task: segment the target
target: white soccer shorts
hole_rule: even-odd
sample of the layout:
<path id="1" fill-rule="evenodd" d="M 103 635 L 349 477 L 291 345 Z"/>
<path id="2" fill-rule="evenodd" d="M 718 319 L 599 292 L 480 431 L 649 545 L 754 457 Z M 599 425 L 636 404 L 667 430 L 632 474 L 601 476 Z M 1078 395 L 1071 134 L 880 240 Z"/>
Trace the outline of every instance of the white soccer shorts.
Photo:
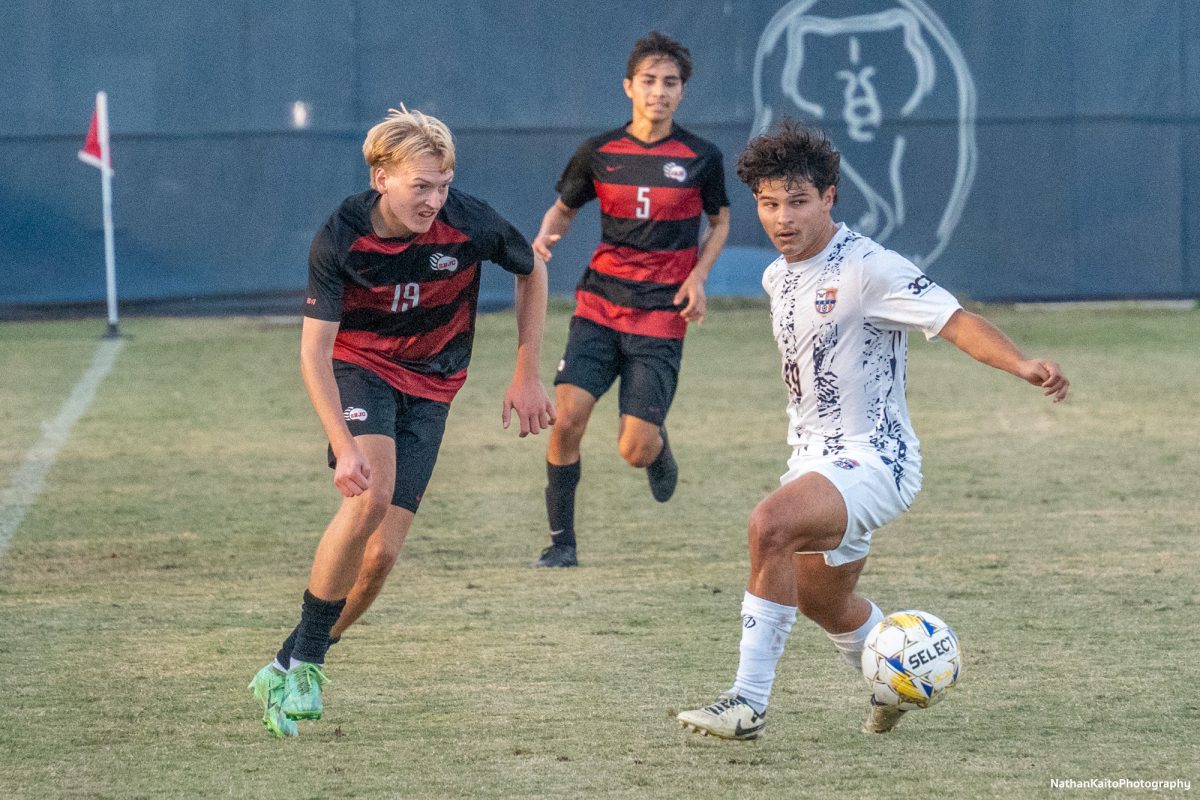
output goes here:
<path id="1" fill-rule="evenodd" d="M 847 509 L 847 527 L 840 544 L 836 549 L 822 552 L 825 563 L 832 568 L 864 558 L 869 554 L 872 532 L 898 517 L 909 508 L 921 487 L 921 475 L 916 465 L 909 466 L 903 472 L 898 486 L 892 468 L 886 465 L 874 451 L 853 449 L 837 455 L 810 455 L 797 447 L 788 463 L 788 471 L 779 479 L 782 486 L 809 472 L 816 472 L 831 481 L 841 494 Z"/>

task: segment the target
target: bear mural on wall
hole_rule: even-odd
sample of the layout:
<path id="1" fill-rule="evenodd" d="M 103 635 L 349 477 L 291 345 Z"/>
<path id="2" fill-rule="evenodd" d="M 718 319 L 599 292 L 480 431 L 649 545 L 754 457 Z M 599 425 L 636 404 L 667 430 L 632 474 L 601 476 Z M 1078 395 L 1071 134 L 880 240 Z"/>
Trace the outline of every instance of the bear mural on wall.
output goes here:
<path id="1" fill-rule="evenodd" d="M 787 115 L 820 126 L 829 133 L 843 156 L 837 215 L 852 228 L 890 247 L 926 270 L 944 250 L 963 211 L 975 172 L 975 86 L 962 52 L 941 20 L 920 0 L 792 0 L 774 15 L 760 37 L 754 64 L 755 135 L 768 129 L 772 123 Z"/>

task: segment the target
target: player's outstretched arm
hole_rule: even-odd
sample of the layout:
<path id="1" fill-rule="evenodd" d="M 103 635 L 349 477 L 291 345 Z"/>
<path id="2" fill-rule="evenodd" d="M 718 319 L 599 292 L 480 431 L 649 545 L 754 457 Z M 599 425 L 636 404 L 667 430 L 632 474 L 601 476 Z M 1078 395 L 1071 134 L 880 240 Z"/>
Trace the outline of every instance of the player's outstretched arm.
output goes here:
<path id="1" fill-rule="evenodd" d="M 706 315 L 706 300 L 705 283 L 727 239 L 730 228 L 729 207 L 724 207 L 717 214 L 708 216 L 708 228 L 699 246 L 697 262 L 690 274 L 680 287 L 672 302 L 677 306 L 683 304 L 680 314 L 687 322 L 701 323 Z"/>
<path id="2" fill-rule="evenodd" d="M 973 358 L 985 364 L 1010 373 L 1036 386 L 1043 388 L 1045 396 L 1051 396 L 1056 403 L 1067 397 L 1069 382 L 1056 362 L 1040 358 L 1027 359 L 1005 333 L 980 315 L 961 309 L 954 313 L 938 334 Z"/>
<path id="3" fill-rule="evenodd" d="M 544 216 L 538 233 L 531 245 L 536 255 L 546 262 L 550 261 L 552 257 L 551 248 L 565 235 L 577 213 L 579 209 L 571 209 L 564 204 L 561 199 L 556 199 L 555 203 L 548 210 Z"/>
<path id="4" fill-rule="evenodd" d="M 340 395 L 333 372 L 332 353 L 340 323 L 324 321 L 306 317 L 303 321 L 301 340 L 301 373 L 311 401 L 327 436 L 337 462 L 334 474 L 334 484 L 345 497 L 353 497 L 363 493 L 370 486 L 370 466 L 346 425 L 341 406 Z"/>
<path id="5" fill-rule="evenodd" d="M 547 269 L 543 259 L 535 253 L 534 268 L 529 275 L 516 277 L 516 309 L 518 333 L 518 344 L 516 366 L 513 378 L 504 396 L 502 415 L 502 424 L 505 429 L 509 428 L 512 412 L 516 411 L 521 437 L 538 433 L 555 422 L 555 408 L 539 377 L 540 352 L 545 322 L 548 293 Z"/>

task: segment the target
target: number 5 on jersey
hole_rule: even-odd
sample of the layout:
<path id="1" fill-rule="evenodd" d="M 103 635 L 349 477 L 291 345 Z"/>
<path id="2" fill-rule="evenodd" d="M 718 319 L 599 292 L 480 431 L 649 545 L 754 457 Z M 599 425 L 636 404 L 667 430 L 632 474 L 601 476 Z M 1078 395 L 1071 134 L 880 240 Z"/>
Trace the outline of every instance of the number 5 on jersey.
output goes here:
<path id="1" fill-rule="evenodd" d="M 643 186 L 638 188 L 636 196 L 637 204 L 635 211 L 635 217 L 638 219 L 650 219 L 650 187 Z"/>
<path id="2" fill-rule="evenodd" d="M 419 302 L 420 287 L 418 283 L 412 282 L 405 284 L 397 284 L 395 288 L 394 297 L 391 306 L 391 312 L 405 312 L 410 309 L 418 306 Z"/>

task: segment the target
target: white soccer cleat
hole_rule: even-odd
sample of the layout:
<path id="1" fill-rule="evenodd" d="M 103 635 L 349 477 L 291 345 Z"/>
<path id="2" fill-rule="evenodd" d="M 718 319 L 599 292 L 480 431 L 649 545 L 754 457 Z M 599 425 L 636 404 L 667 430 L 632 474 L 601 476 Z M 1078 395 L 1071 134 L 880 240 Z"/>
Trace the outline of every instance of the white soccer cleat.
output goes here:
<path id="1" fill-rule="evenodd" d="M 744 699 L 730 692 L 720 694 L 716 703 L 703 708 L 679 713 L 676 718 L 684 728 L 705 735 L 712 735 L 723 739 L 746 740 L 757 739 L 765 727 L 765 712 L 760 714 Z"/>
<path id="2" fill-rule="evenodd" d="M 862 726 L 862 732 L 869 734 L 877 734 L 890 732 L 899 722 L 905 711 L 897 707 L 877 704 L 872 698 L 869 712 Z"/>

